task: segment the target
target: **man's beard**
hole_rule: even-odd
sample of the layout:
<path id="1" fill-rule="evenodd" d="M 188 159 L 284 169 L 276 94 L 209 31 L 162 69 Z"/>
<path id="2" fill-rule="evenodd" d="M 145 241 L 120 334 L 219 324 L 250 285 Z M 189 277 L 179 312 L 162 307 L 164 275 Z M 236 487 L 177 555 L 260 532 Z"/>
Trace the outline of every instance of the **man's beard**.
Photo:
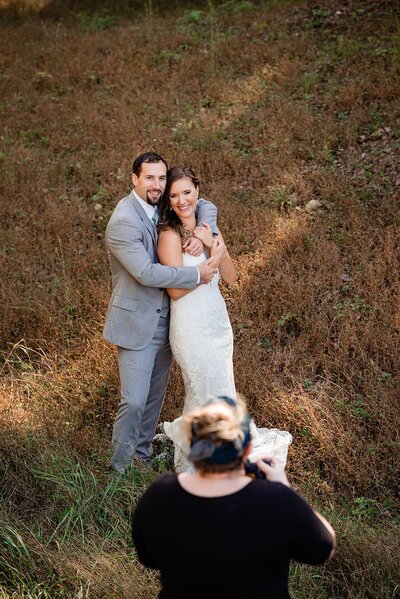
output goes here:
<path id="1" fill-rule="evenodd" d="M 161 198 L 162 194 L 161 191 L 157 198 L 154 198 L 151 194 L 150 196 L 150 192 L 147 192 L 146 197 L 147 195 L 147 203 L 153 206 L 157 206 Z"/>

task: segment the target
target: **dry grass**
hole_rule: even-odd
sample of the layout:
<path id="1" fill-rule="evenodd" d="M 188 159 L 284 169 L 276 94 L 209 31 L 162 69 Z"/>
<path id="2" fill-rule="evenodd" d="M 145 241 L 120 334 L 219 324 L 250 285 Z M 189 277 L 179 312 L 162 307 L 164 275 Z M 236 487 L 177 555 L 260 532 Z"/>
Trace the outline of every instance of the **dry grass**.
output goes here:
<path id="1" fill-rule="evenodd" d="M 103 528 L 95 521 L 85 544 L 74 531 L 54 548 L 45 545 L 65 508 L 56 486 L 44 487 L 35 473 L 39 467 L 62 476 L 64 463 L 84 464 L 86 476 L 102 480 L 119 386 L 114 352 L 102 340 L 101 331 L 109 290 L 109 274 L 103 239 L 104 228 L 117 200 L 128 192 L 131 157 L 151 147 L 172 162 L 190 162 L 201 175 L 204 194 L 219 204 L 220 224 L 241 273 L 237 287 L 224 290 L 235 334 L 235 369 L 237 388 L 245 395 L 259 424 L 290 429 L 295 439 L 289 455 L 289 476 L 333 518 L 339 531 L 339 555 L 312 580 L 307 569 L 293 569 L 292 584 L 297 597 L 394 597 L 399 588 L 393 568 L 398 552 L 399 350 L 399 107 L 399 22 L 394 5 L 383 1 L 325 2 L 185 2 L 166 13 L 150 2 L 106 4 L 75 3 L 74 11 L 52 2 L 35 18 L 2 14 L 1 58 L 0 147 L 1 189 L 0 248 L 2 312 L 0 335 L 3 360 L 1 386 L 2 465 L 4 480 L 2 519 L 19 532 L 32 553 L 42 553 L 42 561 L 30 561 L 29 578 L 19 582 L 5 565 L 10 546 L 0 549 L 0 588 L 6 597 L 139 597 L 154 596 L 156 582 L 139 569 L 126 547 L 123 515 L 116 524 L 118 541 L 103 546 Z M 172 418 L 181 412 L 183 392 L 178 370 L 174 368 L 163 416 Z M 320 209 L 309 212 L 305 207 L 312 198 L 321 201 Z M 125 498 L 116 503 L 124 515 L 129 508 Z M 121 569 L 119 582 L 112 574 Z M 136 579 L 137 593 L 129 586 Z"/>

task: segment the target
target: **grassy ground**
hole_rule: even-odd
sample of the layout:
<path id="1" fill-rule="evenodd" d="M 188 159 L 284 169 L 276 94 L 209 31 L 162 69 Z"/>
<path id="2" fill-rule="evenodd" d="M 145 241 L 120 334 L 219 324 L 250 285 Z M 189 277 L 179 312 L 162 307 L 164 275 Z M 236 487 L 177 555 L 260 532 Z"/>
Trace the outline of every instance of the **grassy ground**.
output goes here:
<path id="1" fill-rule="evenodd" d="M 399 169 L 399 17 L 395 3 L 369 0 L 305 2 L 285 1 L 170 2 L 99 2 L 49 3 L 41 13 L 20 14 L 20 3 L 2 0 L 0 48 L 0 149 L 1 379 L 0 597 L 150 598 L 157 595 L 157 577 L 137 564 L 129 538 L 129 516 L 136 500 L 156 472 L 135 472 L 123 482 L 109 483 L 106 472 L 110 432 L 119 394 L 115 352 L 101 340 L 101 330 L 109 293 L 109 273 L 103 238 L 105 226 L 117 200 L 129 193 L 131 158 L 152 147 L 171 162 L 188 162 L 201 174 L 203 194 L 218 203 L 220 225 L 240 273 L 238 285 L 224 291 L 234 330 L 236 382 L 260 425 L 284 428 L 294 435 L 288 466 L 290 479 L 333 523 L 340 539 L 336 557 L 322 568 L 293 567 L 290 580 L 294 598 L 390 599 L 399 595 L 399 514 L 398 489 L 399 427 Z M 183 392 L 178 370 L 174 367 L 163 416 L 170 420 L 181 412 Z"/>

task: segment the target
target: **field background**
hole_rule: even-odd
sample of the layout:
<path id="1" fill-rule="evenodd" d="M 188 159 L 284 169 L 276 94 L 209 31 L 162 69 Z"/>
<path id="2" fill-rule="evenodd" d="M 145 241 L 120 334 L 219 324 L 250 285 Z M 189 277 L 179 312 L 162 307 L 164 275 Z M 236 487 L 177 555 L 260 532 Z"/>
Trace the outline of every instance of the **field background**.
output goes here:
<path id="1" fill-rule="evenodd" d="M 138 496 L 165 464 L 155 462 L 153 474 L 134 470 L 128 479 L 110 483 L 106 472 L 112 423 L 118 400 L 118 375 L 114 349 L 101 340 L 102 325 L 110 289 L 109 267 L 104 248 L 104 229 L 116 202 L 130 191 L 131 158 L 151 148 L 173 163 L 190 163 L 200 175 L 202 193 L 219 206 L 219 223 L 240 273 L 237 286 L 223 289 L 234 329 L 236 381 L 259 425 L 287 429 L 294 435 L 288 463 L 289 480 L 332 522 L 339 536 L 336 556 L 322 568 L 292 566 L 290 584 L 295 599 L 318 598 L 387 599 L 400 596 L 399 557 L 399 359 L 400 351 L 399 263 L 400 13 L 397 2 L 368 0 L 276 1 L 249 0 L 84 2 L 19 2 L 0 0 L 0 190 L 1 379 L 0 384 L 0 598 L 151 598 L 157 596 L 157 575 L 138 566 L 129 537 L 129 518 Z M 179 415 L 184 398 L 180 375 L 174 366 L 162 417 L 170 419 Z"/>

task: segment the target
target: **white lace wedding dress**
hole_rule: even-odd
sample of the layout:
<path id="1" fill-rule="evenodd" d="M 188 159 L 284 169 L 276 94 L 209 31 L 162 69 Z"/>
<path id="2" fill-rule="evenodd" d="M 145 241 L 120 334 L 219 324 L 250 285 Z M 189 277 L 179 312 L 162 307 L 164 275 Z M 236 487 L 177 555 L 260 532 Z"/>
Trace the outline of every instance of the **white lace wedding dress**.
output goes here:
<path id="1" fill-rule="evenodd" d="M 200 285 L 193 291 L 176 301 L 171 300 L 170 317 L 170 343 L 173 354 L 181 369 L 186 393 L 183 414 L 203 404 L 212 397 L 221 395 L 236 398 L 233 370 L 233 335 L 225 303 L 219 288 L 219 275 L 215 275 L 210 283 Z M 275 429 L 257 429 L 254 424 L 251 430 L 253 451 L 249 458 L 254 460 L 263 455 L 271 455 L 277 457 L 282 464 L 286 463 L 287 450 L 292 438 L 289 433 Z M 177 472 L 192 471 L 193 467 L 186 457 L 189 448 L 184 436 L 183 418 L 179 417 L 174 422 L 163 422 L 164 432 L 175 444 L 174 465 Z M 183 262 L 184 266 L 195 266 L 206 258 L 204 254 L 198 257 L 183 253 Z"/>

